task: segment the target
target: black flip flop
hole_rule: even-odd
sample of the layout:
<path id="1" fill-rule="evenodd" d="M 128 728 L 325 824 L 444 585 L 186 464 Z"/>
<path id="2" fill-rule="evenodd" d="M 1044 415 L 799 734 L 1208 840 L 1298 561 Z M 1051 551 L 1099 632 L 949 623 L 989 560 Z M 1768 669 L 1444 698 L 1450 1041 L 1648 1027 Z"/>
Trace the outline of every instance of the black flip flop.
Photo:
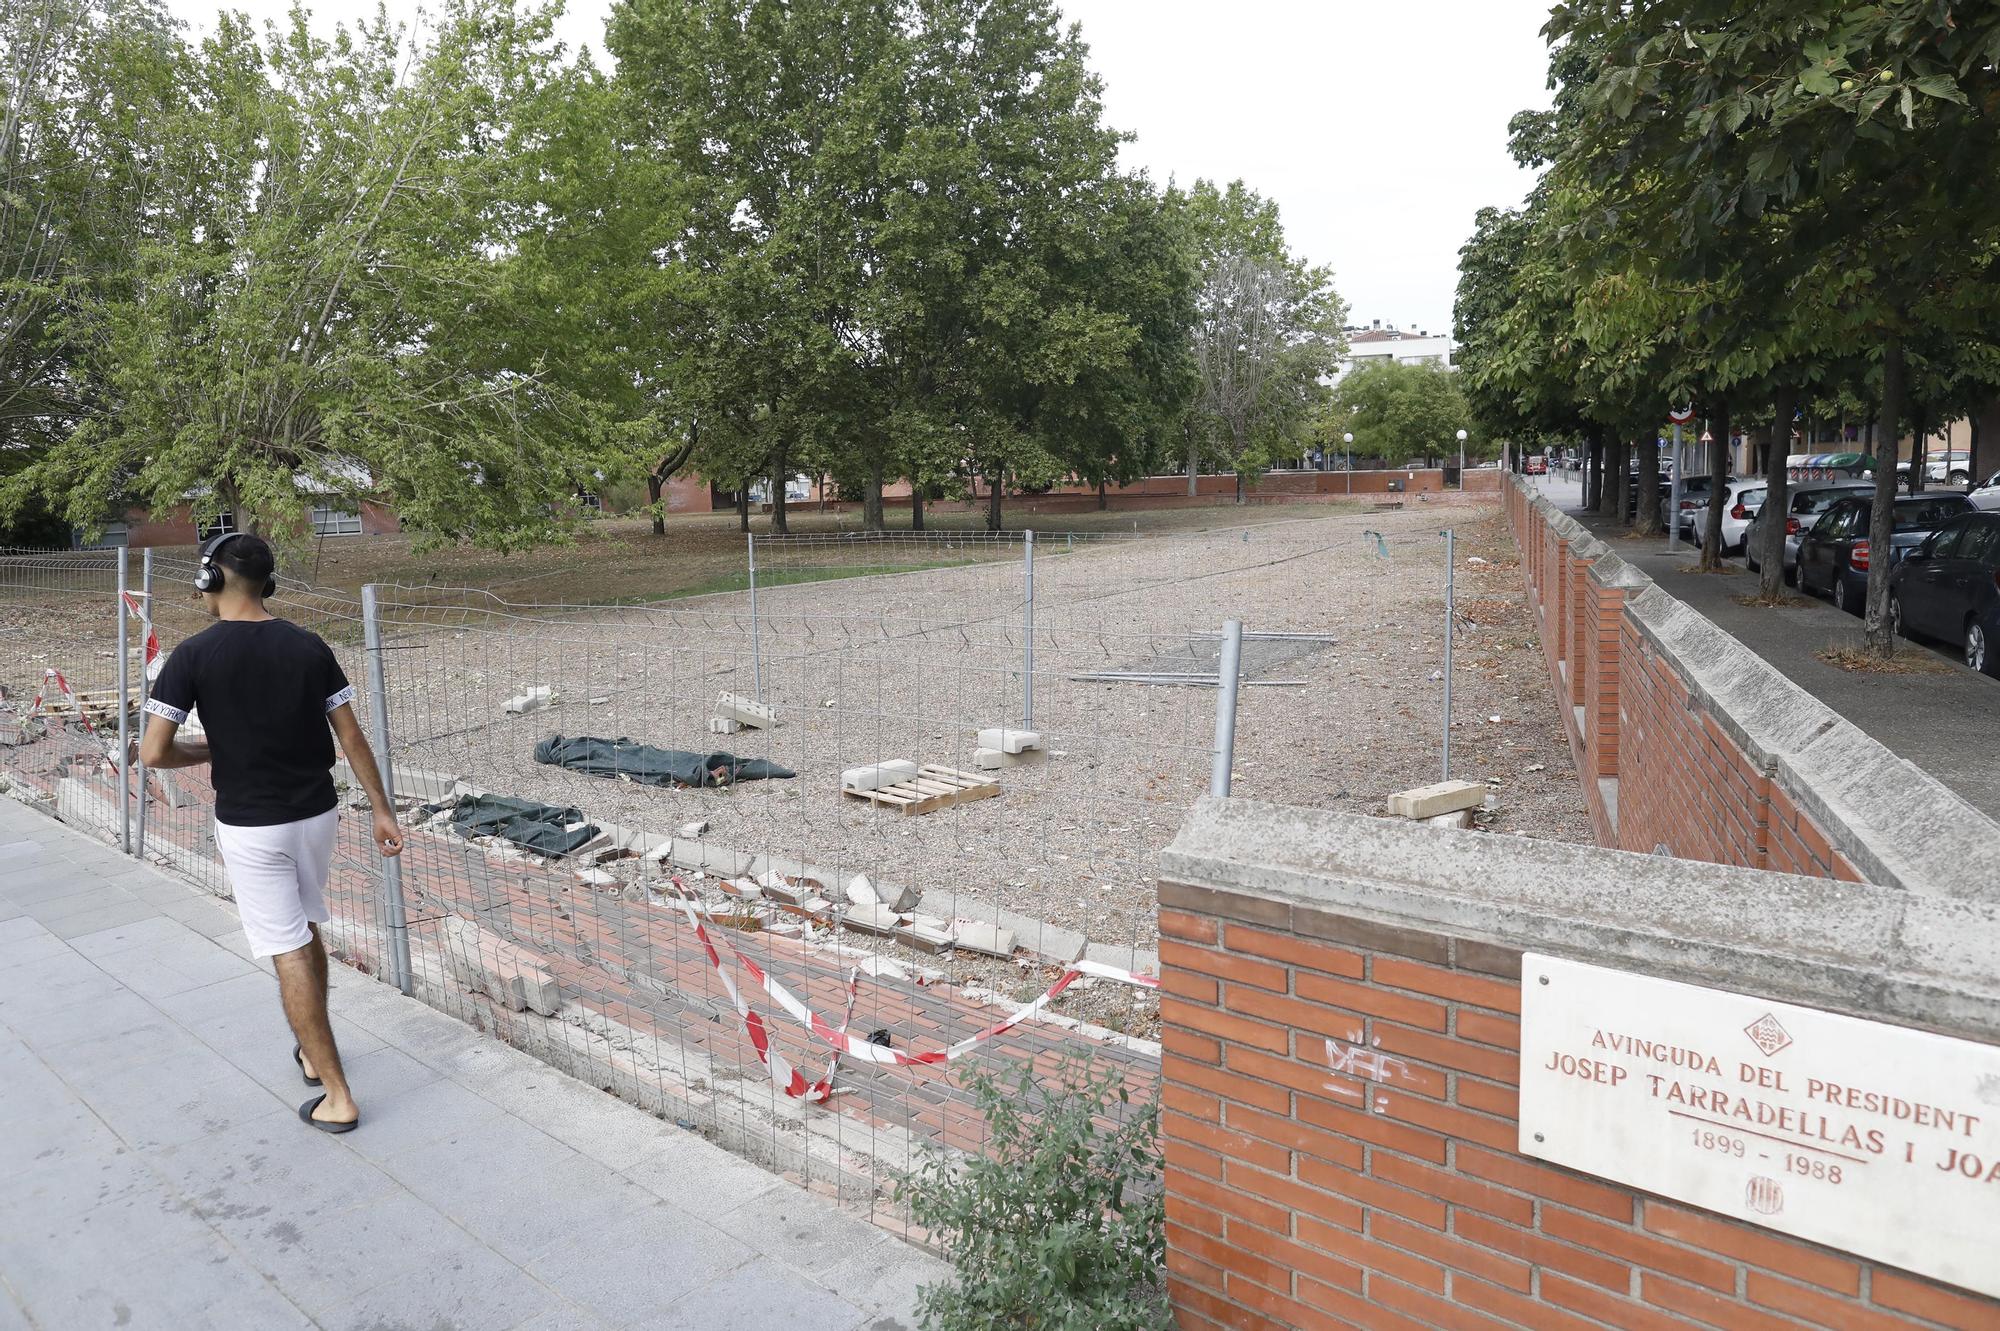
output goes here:
<path id="1" fill-rule="evenodd" d="M 322 1079 L 304 1073 L 302 1050 L 299 1045 L 295 1043 L 294 1052 L 295 1063 L 299 1066 L 303 1079 L 307 1085 L 316 1087 L 322 1085 Z"/>
<path id="2" fill-rule="evenodd" d="M 350 1132 L 358 1126 L 358 1119 L 348 1122 L 333 1122 L 318 1120 L 313 1117 L 313 1112 L 327 1097 L 322 1095 L 300 1105 L 298 1112 L 300 1119 L 310 1126 L 324 1132 L 336 1134 Z"/>

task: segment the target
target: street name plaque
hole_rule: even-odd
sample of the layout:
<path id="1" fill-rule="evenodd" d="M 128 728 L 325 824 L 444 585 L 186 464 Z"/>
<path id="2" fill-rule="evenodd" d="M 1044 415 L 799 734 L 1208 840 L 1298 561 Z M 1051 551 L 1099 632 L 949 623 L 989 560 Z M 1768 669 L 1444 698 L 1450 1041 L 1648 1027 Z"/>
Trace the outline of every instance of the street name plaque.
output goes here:
<path id="1" fill-rule="evenodd" d="M 2000 1296 L 2000 1048 L 1712 989 L 1528 953 L 1522 963 L 1520 1153 L 1989 1295 Z"/>

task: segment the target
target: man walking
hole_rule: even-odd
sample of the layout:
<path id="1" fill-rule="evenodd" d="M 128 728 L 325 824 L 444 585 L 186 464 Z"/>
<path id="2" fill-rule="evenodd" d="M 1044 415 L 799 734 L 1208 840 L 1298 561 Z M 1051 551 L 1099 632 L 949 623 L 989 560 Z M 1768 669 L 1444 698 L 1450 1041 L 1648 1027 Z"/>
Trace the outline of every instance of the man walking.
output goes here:
<path id="1" fill-rule="evenodd" d="M 300 1119 L 323 1132 L 346 1132 L 358 1125 L 359 1113 L 344 1074 L 327 1011 L 328 963 L 318 926 L 329 918 L 324 896 L 335 841 L 338 801 L 331 774 L 335 736 L 373 806 L 372 838 L 383 856 L 399 854 L 402 836 L 370 746 L 353 713 L 354 692 L 328 645 L 315 634 L 270 614 L 264 603 L 276 590 L 271 546 L 255 535 L 228 533 L 205 542 L 194 581 L 205 611 L 219 622 L 183 642 L 169 657 L 151 694 L 141 756 L 148 766 L 165 769 L 210 764 L 215 797 L 215 837 L 253 954 L 274 959 L 286 1016 L 297 1041 L 293 1055 L 308 1085 L 325 1086 L 325 1093 L 299 1106 Z M 197 711 L 206 739 L 179 738 L 177 731 Z"/>

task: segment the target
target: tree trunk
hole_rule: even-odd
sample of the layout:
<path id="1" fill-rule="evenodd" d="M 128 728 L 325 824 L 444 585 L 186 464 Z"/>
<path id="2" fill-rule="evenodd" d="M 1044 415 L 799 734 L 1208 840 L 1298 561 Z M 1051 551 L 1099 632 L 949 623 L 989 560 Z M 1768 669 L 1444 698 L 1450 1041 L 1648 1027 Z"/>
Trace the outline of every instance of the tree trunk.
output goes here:
<path id="1" fill-rule="evenodd" d="M 1908 474 L 1909 480 L 1909 492 L 1913 494 L 1919 493 L 1924 489 L 1928 443 L 1923 404 L 1913 402 L 1911 406 L 1913 421 L 1913 442 Z"/>
<path id="2" fill-rule="evenodd" d="M 1904 348 L 1900 336 L 1891 336 L 1883 346 L 1883 389 L 1878 437 L 1889 440 L 1890 459 L 1876 458 L 1875 496 L 1871 509 L 1869 531 L 1870 557 L 1865 604 L 1865 635 L 1868 648 L 1878 656 L 1893 656 L 1896 644 L 1887 617 L 1887 587 L 1890 571 L 1896 477 L 1893 455 L 1903 413 L 1905 390 Z"/>
<path id="3" fill-rule="evenodd" d="M 1714 407 L 1709 427 L 1713 437 L 1711 448 L 1711 493 L 1704 517 L 1704 528 L 1699 567 L 1702 572 L 1714 572 L 1721 564 L 1721 525 L 1725 510 L 1724 503 L 1731 462 L 1730 441 L 1731 427 L 1729 405 L 1726 401 L 1718 401 Z"/>
<path id="4" fill-rule="evenodd" d="M 913 480 L 911 496 L 911 531 L 925 531 L 924 498 L 921 485 Z"/>
<path id="5" fill-rule="evenodd" d="M 1979 409 L 1976 405 L 1968 415 L 1969 432 L 1967 470 L 1968 474 L 1966 490 L 1968 494 L 1976 487 L 1980 485 L 1982 480 L 1981 459 L 1981 429 Z"/>
<path id="6" fill-rule="evenodd" d="M 1637 484 L 1639 488 L 1636 530 L 1648 537 L 1661 534 L 1663 529 L 1661 521 L 1662 501 L 1660 486 L 1659 450 L 1656 439 L 1641 439 L 1637 445 L 1638 465 Z"/>
<path id="7" fill-rule="evenodd" d="M 663 498 L 664 485 L 656 474 L 649 473 L 647 479 L 647 488 L 649 503 L 653 510 L 651 519 L 653 535 L 662 537 L 666 534 L 665 509 Z"/>
<path id="8" fill-rule="evenodd" d="M 1613 495 L 1612 517 L 1615 522 L 1630 527 L 1633 496 L 1631 490 L 1631 444 L 1621 437 L 1611 447 L 1612 458 L 1611 479 Z"/>
<path id="9" fill-rule="evenodd" d="M 866 531 L 878 533 L 884 531 L 884 504 L 883 500 L 884 464 L 880 451 L 871 451 L 864 486 L 863 511 L 863 526 Z"/>
<path id="10" fill-rule="evenodd" d="M 1245 501 L 1245 492 L 1243 475 L 1240 469 L 1235 472 L 1235 483 L 1234 502 L 1240 507 Z"/>
<path id="11" fill-rule="evenodd" d="M 1783 594 L 1783 558 L 1786 522 L 1789 511 L 1787 459 L 1789 452 L 1790 421 L 1796 409 L 1798 390 L 1782 382 L 1774 391 L 1774 428 L 1765 466 L 1766 492 L 1758 528 L 1759 547 L 1755 552 L 1760 565 L 1760 596 L 1774 600 Z"/>
<path id="12" fill-rule="evenodd" d="M 747 534 L 750 530 L 750 493 L 749 482 L 747 478 L 740 483 L 736 495 L 736 502 L 739 519 L 739 531 Z"/>
<path id="13" fill-rule="evenodd" d="M 1188 430 L 1187 477 L 1187 495 L 1192 498 L 1197 495 L 1200 457 L 1199 436 L 1194 430 Z"/>
<path id="14" fill-rule="evenodd" d="M 987 530 L 991 532 L 1003 531 L 1003 515 L 1002 510 L 1004 486 L 1002 477 L 989 477 L 990 489 L 988 504 Z"/>
<path id="15" fill-rule="evenodd" d="M 1101 478 L 1097 485 L 1098 507 L 1099 511 L 1105 511 L 1108 507 L 1108 500 L 1106 482 Z"/>
<path id="16" fill-rule="evenodd" d="M 777 535 L 789 535 L 787 506 L 788 450 L 781 445 L 774 449 L 771 461 L 770 475 L 772 508 L 770 532 Z"/>

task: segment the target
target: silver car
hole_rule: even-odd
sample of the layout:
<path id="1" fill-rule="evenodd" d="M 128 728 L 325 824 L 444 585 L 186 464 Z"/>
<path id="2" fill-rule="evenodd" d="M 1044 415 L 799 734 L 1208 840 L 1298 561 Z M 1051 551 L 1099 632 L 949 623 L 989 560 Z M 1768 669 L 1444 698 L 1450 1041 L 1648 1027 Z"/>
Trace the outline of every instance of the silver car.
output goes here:
<path id="1" fill-rule="evenodd" d="M 1841 499 L 1853 495 L 1872 496 L 1875 487 L 1872 481 L 1804 482 L 1788 487 L 1783 560 L 1783 571 L 1786 582 L 1793 581 L 1796 575 L 1798 553 L 1804 532 L 1811 528 L 1817 517 Z M 1760 570 L 1758 554 L 1763 539 L 1764 523 L 1778 517 L 1770 505 L 1764 505 L 1752 521 L 1744 536 L 1744 545 L 1750 570 Z"/>

